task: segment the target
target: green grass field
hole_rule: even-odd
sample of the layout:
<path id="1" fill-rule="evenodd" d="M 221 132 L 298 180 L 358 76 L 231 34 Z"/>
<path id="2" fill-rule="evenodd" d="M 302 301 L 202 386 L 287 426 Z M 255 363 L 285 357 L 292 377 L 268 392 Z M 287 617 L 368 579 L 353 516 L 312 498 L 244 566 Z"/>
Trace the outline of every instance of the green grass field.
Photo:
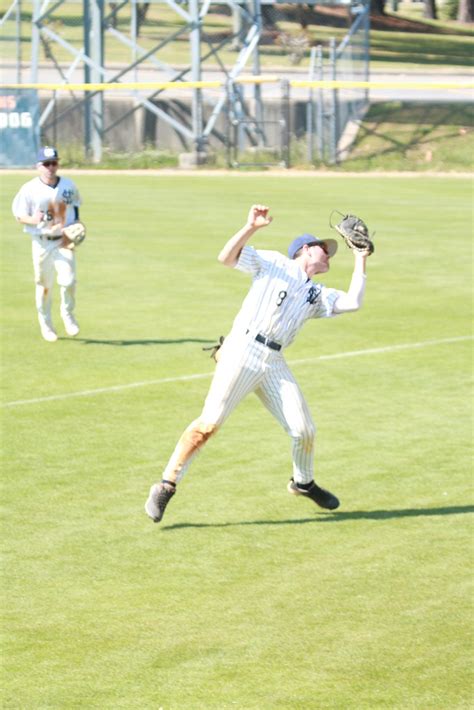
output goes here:
<path id="1" fill-rule="evenodd" d="M 224 176 L 220 177 L 77 175 L 89 236 L 79 252 L 78 316 L 82 334 L 50 345 L 40 338 L 35 316 L 30 245 L 9 213 L 10 201 L 25 175 L 2 175 L 2 287 L 3 437 L 2 708 L 29 709 L 297 710 L 382 708 L 436 710 L 472 708 L 472 531 L 470 362 L 471 182 L 462 178 L 432 178 Z M 359 313 L 307 324 L 287 355 L 318 423 L 317 480 L 339 495 L 343 503 L 337 513 L 325 513 L 285 492 L 291 469 L 289 440 L 255 397 L 246 399 L 193 465 L 158 527 L 142 511 L 150 484 L 158 478 L 181 430 L 199 413 L 214 367 L 201 348 L 227 332 L 249 284 L 247 276 L 221 267 L 215 258 L 226 238 L 241 226 L 252 201 L 271 205 L 275 222 L 255 237 L 255 246 L 285 250 L 289 240 L 305 230 L 328 236 L 328 215 L 333 208 L 359 213 L 376 232 L 365 306 Z M 349 284 L 352 255 L 342 247 L 323 282 L 342 288 Z M 57 291 L 54 318 L 60 331 Z"/>

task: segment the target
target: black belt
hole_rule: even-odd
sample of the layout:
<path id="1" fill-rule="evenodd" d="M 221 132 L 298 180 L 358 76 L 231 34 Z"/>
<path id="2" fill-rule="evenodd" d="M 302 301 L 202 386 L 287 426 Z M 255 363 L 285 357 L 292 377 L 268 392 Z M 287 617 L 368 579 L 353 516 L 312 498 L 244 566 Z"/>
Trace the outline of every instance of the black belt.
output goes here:
<path id="1" fill-rule="evenodd" d="M 267 337 L 260 333 L 259 333 L 255 336 L 255 340 L 267 346 L 267 347 L 276 351 L 280 351 L 282 346 L 278 343 L 267 338 Z"/>
<path id="2" fill-rule="evenodd" d="M 49 241 L 53 241 L 58 240 L 62 238 L 62 235 L 57 235 L 59 236 L 44 236 L 40 237 L 43 238 Z"/>

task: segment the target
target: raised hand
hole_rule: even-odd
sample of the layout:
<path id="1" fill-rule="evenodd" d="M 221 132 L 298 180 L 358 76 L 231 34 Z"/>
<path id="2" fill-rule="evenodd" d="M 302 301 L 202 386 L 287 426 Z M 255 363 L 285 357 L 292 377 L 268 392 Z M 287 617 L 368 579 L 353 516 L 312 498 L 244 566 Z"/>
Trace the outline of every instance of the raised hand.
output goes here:
<path id="1" fill-rule="evenodd" d="M 250 209 L 247 221 L 248 226 L 255 228 L 259 228 L 267 226 L 271 223 L 273 218 L 268 215 L 269 209 L 270 208 L 264 205 L 258 204 L 257 205 L 253 205 Z"/>

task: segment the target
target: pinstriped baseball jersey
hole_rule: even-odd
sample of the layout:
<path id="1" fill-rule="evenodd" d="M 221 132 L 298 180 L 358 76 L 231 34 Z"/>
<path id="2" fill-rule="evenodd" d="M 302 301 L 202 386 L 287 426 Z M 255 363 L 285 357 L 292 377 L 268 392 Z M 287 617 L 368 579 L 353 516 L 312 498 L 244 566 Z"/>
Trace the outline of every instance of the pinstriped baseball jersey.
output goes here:
<path id="1" fill-rule="evenodd" d="M 35 295 L 37 313 L 42 335 L 47 340 L 54 342 L 57 338 L 52 321 L 52 294 L 55 272 L 60 290 L 61 303 L 60 310 L 67 334 L 73 336 L 78 334 L 79 328 L 74 318 L 76 279 L 76 259 L 74 251 L 65 247 L 60 233 L 55 235 L 45 234 L 43 230 L 48 229 L 54 224 L 65 225 L 71 224 L 77 219 L 81 198 L 75 183 L 69 178 L 55 175 L 53 171 L 45 174 L 45 181 L 50 179 L 54 184 L 44 181 L 38 176 L 24 184 L 19 190 L 12 202 L 12 211 L 17 220 L 23 223 L 23 231 L 30 235 L 32 242 L 32 253 L 35 281 Z M 57 166 L 55 149 L 47 146 L 41 149 L 41 157 L 38 166 L 47 158 L 53 158 Z M 33 217 L 38 213 L 44 213 L 38 216 L 38 224 L 28 224 L 23 222 L 24 218 Z"/>
<path id="2" fill-rule="evenodd" d="M 250 246 L 244 246 L 235 269 L 252 274 L 253 283 L 233 324 L 232 332 L 241 332 L 260 333 L 285 347 L 292 342 L 307 319 L 330 317 L 337 315 L 334 311 L 334 303 L 342 292 L 312 281 L 296 262 L 275 251 L 257 250 Z"/>
<path id="3" fill-rule="evenodd" d="M 163 478 L 175 482 L 181 481 L 200 445 L 191 448 L 188 443 L 202 431 L 216 431 L 244 397 L 254 392 L 292 438 L 293 470 L 294 481 L 308 484 L 313 478 L 314 437 L 316 428 L 303 395 L 284 358 L 282 351 L 262 344 L 255 336 L 264 336 L 283 348 L 289 345 L 308 318 L 321 318 L 335 315 L 334 304 L 342 292 L 312 281 L 296 262 L 275 251 L 258 250 L 244 245 L 235 268 L 252 275 L 253 283 L 234 322 L 231 332 L 225 340 L 221 350 L 221 355 L 200 417 L 190 425 L 179 441 L 164 471 Z"/>
<path id="4" fill-rule="evenodd" d="M 195 456 L 209 438 L 218 431 L 235 408 L 249 393 L 254 392 L 292 439 L 293 479 L 297 484 L 310 484 L 314 476 L 314 444 L 316 427 L 302 392 L 284 358 L 284 348 L 290 344 L 307 319 L 332 317 L 346 311 L 356 310 L 352 301 L 347 305 L 347 293 L 313 282 L 301 265 L 303 260 L 292 260 L 275 251 L 259 250 L 247 245 L 242 248 L 235 268 L 252 276 L 252 285 L 234 321 L 231 332 L 224 340 L 212 382 L 200 416 L 189 425 L 179 440 L 163 472 L 163 480 L 177 484 L 185 474 Z M 356 290 L 362 294 L 365 284 L 362 276 L 355 280 L 355 270 L 350 284 L 356 283 Z"/>
<path id="5" fill-rule="evenodd" d="M 48 220 L 53 219 L 48 213 L 49 204 L 64 202 L 66 206 L 65 225 L 75 222 L 75 212 L 74 208 L 81 206 L 81 199 L 77 188 L 73 182 L 67 177 L 59 177 L 57 183 L 54 187 L 43 182 L 38 176 L 23 185 L 15 197 L 12 204 L 12 211 L 15 217 L 19 217 L 23 215 L 33 215 L 35 211 L 40 210 L 48 215 Z M 41 235 L 41 228 L 36 225 L 24 225 L 24 231 L 34 237 Z"/>

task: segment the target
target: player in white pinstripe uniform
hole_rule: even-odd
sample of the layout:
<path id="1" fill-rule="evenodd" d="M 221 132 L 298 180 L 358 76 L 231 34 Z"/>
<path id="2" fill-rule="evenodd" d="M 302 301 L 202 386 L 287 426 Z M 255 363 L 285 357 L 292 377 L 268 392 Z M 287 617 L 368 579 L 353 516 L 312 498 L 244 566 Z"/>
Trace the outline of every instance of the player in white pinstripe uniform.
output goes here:
<path id="1" fill-rule="evenodd" d="M 61 307 L 61 315 L 67 335 L 75 337 L 79 332 L 79 326 L 74 316 L 76 279 L 76 264 L 75 253 L 70 247 L 70 241 L 60 233 L 62 228 L 79 220 L 79 209 L 81 200 L 77 187 L 70 178 L 58 176 L 59 157 L 56 148 L 44 145 L 40 150 L 37 157 L 38 176 L 24 184 L 17 193 L 12 204 L 12 210 L 15 217 L 24 227 L 24 231 L 31 236 L 33 265 L 35 278 L 35 296 L 38 319 L 42 336 L 47 342 L 55 342 L 59 338 L 53 326 L 51 313 L 52 293 L 55 271 L 60 289 Z"/>
<path id="2" fill-rule="evenodd" d="M 196 453 L 221 426 L 240 401 L 250 392 L 254 392 L 292 438 L 293 475 L 287 487 L 292 494 L 306 496 L 323 508 L 332 510 L 340 506 L 337 497 L 313 482 L 313 469 L 315 426 L 302 393 L 283 356 L 283 351 L 293 340 L 307 319 L 329 317 L 360 309 L 365 290 L 367 254 L 354 251 L 354 269 L 348 292 L 337 290 L 312 281 L 312 277 L 329 270 L 329 260 L 337 251 L 337 242 L 332 239 L 321 240 L 307 233 L 293 240 L 288 249 L 288 258 L 278 252 L 254 249 L 246 243 L 257 230 L 270 224 L 269 207 L 262 205 L 252 205 L 246 225 L 229 240 L 217 258 L 224 265 L 252 274 L 252 286 L 220 350 L 215 373 L 201 415 L 189 425 L 179 440 L 159 483 L 152 485 L 145 507 L 146 512 L 156 523 L 162 519 L 166 506 Z"/>

